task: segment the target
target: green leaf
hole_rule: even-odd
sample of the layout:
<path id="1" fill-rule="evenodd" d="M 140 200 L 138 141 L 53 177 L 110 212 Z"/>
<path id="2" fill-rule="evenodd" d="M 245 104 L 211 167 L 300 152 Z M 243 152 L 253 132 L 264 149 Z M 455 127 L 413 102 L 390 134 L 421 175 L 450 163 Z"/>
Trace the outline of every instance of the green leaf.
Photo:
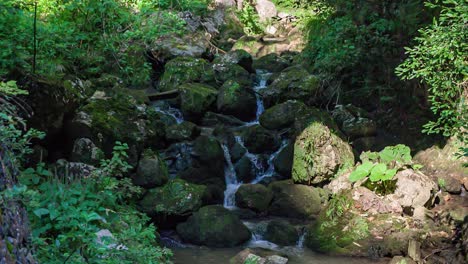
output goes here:
<path id="1" fill-rule="evenodd" d="M 45 215 L 49 214 L 49 210 L 45 208 L 40 208 L 33 211 L 33 212 L 36 216 L 41 217 L 44 215 Z"/>
<path id="2" fill-rule="evenodd" d="M 379 163 L 372 168 L 369 179 L 373 182 L 375 182 L 383 179 L 386 171 L 387 171 L 387 167 L 385 164 L 381 163 Z"/>
<path id="3" fill-rule="evenodd" d="M 384 175 L 381 180 L 383 181 L 392 180 L 395 175 L 396 175 L 397 171 L 397 169 L 390 169 L 385 171 Z"/>
<path id="4" fill-rule="evenodd" d="M 362 164 L 356 167 L 356 169 L 350 174 L 349 179 L 351 182 L 355 182 L 365 178 L 365 177 L 369 175 L 371 170 L 374 166 L 375 165 L 371 162 L 370 162 L 367 161 Z"/>

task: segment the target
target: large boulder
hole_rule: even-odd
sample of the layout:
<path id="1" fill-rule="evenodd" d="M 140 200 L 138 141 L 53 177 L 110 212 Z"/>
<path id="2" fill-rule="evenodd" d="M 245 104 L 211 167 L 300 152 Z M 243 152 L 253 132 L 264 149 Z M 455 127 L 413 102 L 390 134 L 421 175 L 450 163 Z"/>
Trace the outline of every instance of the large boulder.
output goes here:
<path id="1" fill-rule="evenodd" d="M 396 180 L 396 188 L 393 194 L 389 195 L 392 199 L 396 200 L 403 208 L 408 207 L 414 208 L 424 206 L 427 204 L 438 189 L 437 184 L 433 181 L 427 176 L 419 172 L 416 172 L 410 169 L 409 169 L 398 172 L 394 177 Z"/>
<path id="2" fill-rule="evenodd" d="M 242 182 L 247 183 L 251 182 L 255 177 L 254 165 L 252 161 L 246 156 L 243 156 L 234 166 L 234 167 L 236 174 L 238 180 Z"/>
<path id="3" fill-rule="evenodd" d="M 274 17 L 277 15 L 277 11 L 276 7 L 274 3 L 268 0 L 256 0 L 255 4 L 256 2 L 255 8 L 259 16 L 260 20 L 261 21 L 265 21 Z"/>
<path id="4" fill-rule="evenodd" d="M 200 133 L 200 129 L 193 123 L 186 121 L 184 121 L 184 122 L 166 127 L 165 132 L 167 140 L 173 142 L 178 142 L 186 140 L 190 140 L 196 138 Z"/>
<path id="5" fill-rule="evenodd" d="M 309 73 L 301 66 L 293 66 L 283 70 L 269 86 L 266 89 L 260 90 L 263 97 L 265 106 L 270 107 L 274 105 L 291 99 L 295 99 L 310 103 L 315 101 L 320 88 L 320 81 L 318 77 Z"/>
<path id="6" fill-rule="evenodd" d="M 333 111 L 332 110 L 332 115 L 336 121 L 341 130 L 349 137 L 354 139 L 361 137 L 369 137 L 375 135 L 377 131 L 376 123 L 370 118 L 368 113 L 363 109 L 356 107 L 352 105 L 337 105 Z"/>
<path id="7" fill-rule="evenodd" d="M 179 86 L 178 88 L 180 92 L 180 107 L 183 114 L 186 119 L 192 121 L 198 121 L 207 111 L 213 107 L 216 100 L 217 94 L 217 90 L 211 86 L 198 83 L 186 83 Z"/>
<path id="8" fill-rule="evenodd" d="M 279 129 L 287 127 L 293 124 L 297 116 L 301 117 L 308 114 L 308 110 L 305 104 L 301 102 L 293 100 L 289 100 L 283 103 L 278 104 L 266 110 L 259 118 L 260 124 L 264 127 L 268 129 Z"/>
<path id="9" fill-rule="evenodd" d="M 217 107 L 218 111 L 224 114 L 231 115 L 235 116 L 242 120 L 246 121 L 250 121 L 255 117 L 256 111 L 256 98 L 254 93 L 252 89 L 245 87 L 233 80 L 229 80 L 224 83 L 220 90 L 218 94 L 217 101 Z"/>
<path id="10" fill-rule="evenodd" d="M 230 247 L 239 245 L 249 240 L 251 236 L 249 229 L 244 225 L 234 213 L 218 205 L 210 205 L 202 208 L 197 212 L 195 213 L 184 223 L 177 225 L 177 232 L 183 240 L 194 244 L 215 247 Z"/>
<path id="11" fill-rule="evenodd" d="M 143 156 L 138 163 L 137 172 L 132 176 L 132 180 L 135 185 L 141 186 L 145 188 L 152 188 L 163 185 L 169 180 L 168 171 L 166 163 L 160 158 L 159 154 L 151 151 L 146 151 Z"/>
<path id="12" fill-rule="evenodd" d="M 212 137 L 204 136 L 199 136 L 194 142 L 193 149 L 191 154 L 193 158 L 193 166 L 200 168 L 207 168 L 207 172 L 214 177 L 224 177 L 224 163 L 225 159 L 224 156 L 224 152 L 219 142 L 216 138 Z"/>
<path id="13" fill-rule="evenodd" d="M 259 69 L 268 71 L 273 73 L 280 72 L 286 68 L 290 65 L 288 61 L 277 54 L 275 53 L 271 53 L 269 54 L 261 57 L 257 59 L 253 62 L 253 66 L 255 69 Z"/>
<path id="14" fill-rule="evenodd" d="M 230 51 L 227 53 L 216 58 L 213 62 L 215 64 L 237 64 L 246 70 L 250 73 L 254 73 L 255 72 L 252 67 L 253 60 L 251 55 L 247 52 L 245 50 L 239 49 L 238 50 L 234 50 Z"/>
<path id="15" fill-rule="evenodd" d="M 242 184 L 238 189 L 235 195 L 235 199 L 237 207 L 245 208 L 253 210 L 257 212 L 264 212 L 267 210 L 270 203 L 272 201 L 273 195 L 272 191 L 263 185 L 259 184 Z"/>
<path id="16" fill-rule="evenodd" d="M 206 188 L 205 186 L 188 183 L 185 181 L 180 179 L 176 179 L 170 181 L 164 186 L 151 189 L 146 193 L 138 204 L 141 211 L 153 217 L 158 216 L 162 217 L 173 216 L 178 216 L 180 217 L 187 216 L 198 210 L 203 204 L 203 198 Z"/>
<path id="17" fill-rule="evenodd" d="M 186 83 L 201 82 L 210 84 L 214 82 L 214 74 L 209 64 L 206 60 L 190 57 L 186 57 L 182 56 L 174 59 L 166 63 L 164 73 L 161 78 L 159 85 L 159 90 L 163 92 L 177 89 L 181 85 Z"/>
<path id="18" fill-rule="evenodd" d="M 215 78 L 218 84 L 221 85 L 229 80 L 234 80 L 240 84 L 244 86 L 250 86 L 252 82 L 250 77 L 250 73 L 241 66 L 237 64 L 231 63 L 214 63 L 212 66 L 215 76 Z"/>
<path id="19" fill-rule="evenodd" d="M 178 173 L 192 166 L 193 160 L 191 153 L 193 149 L 193 143 L 189 142 L 181 142 L 172 144 L 166 149 L 160 152 L 162 158 L 165 160 L 168 167 L 169 175 L 174 176 Z"/>
<path id="20" fill-rule="evenodd" d="M 350 145 L 343 140 L 333 131 L 323 123 L 314 121 L 308 125 L 296 139 L 294 146 L 294 156 L 292 173 L 293 181 L 298 182 L 312 184 L 318 184 L 327 182 L 336 175 L 344 172 L 354 165 L 354 156 Z"/>
<path id="21" fill-rule="evenodd" d="M 313 187 L 298 184 L 294 184 L 288 180 L 286 181 L 279 181 L 271 183 L 269 186 L 273 193 L 273 200 L 269 208 L 269 213 L 272 215 L 304 219 L 310 219 L 315 217 L 321 210 L 321 198 L 318 189 Z"/>
<path id="22" fill-rule="evenodd" d="M 284 220 L 273 220 L 268 223 L 267 230 L 265 237 L 265 239 L 274 243 L 281 246 L 288 246 L 295 245 L 299 238 L 298 230 L 288 222 Z"/>
<path id="23" fill-rule="evenodd" d="M 253 153 L 257 153 L 272 152 L 279 147 L 279 141 L 275 135 L 259 125 L 255 125 L 246 128 L 242 133 L 242 137 L 245 145 L 249 152 Z"/>

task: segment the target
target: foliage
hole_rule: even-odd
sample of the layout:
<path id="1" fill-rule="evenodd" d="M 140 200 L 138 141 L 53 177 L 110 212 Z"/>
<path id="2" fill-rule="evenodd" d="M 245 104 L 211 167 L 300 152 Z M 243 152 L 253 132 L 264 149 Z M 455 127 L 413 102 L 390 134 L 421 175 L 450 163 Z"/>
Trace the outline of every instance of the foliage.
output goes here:
<path id="1" fill-rule="evenodd" d="M 260 263 L 261 258 L 258 256 L 254 255 L 250 255 L 245 259 L 244 264 L 256 264 Z"/>
<path id="2" fill-rule="evenodd" d="M 145 52 L 159 36 L 175 33 L 183 33 L 185 22 L 176 15 L 179 10 L 206 8 L 202 1 L 166 1 L 144 0 L 106 0 L 100 1 L 88 0 L 54 1 L 42 0 L 26 0 L 20 1 L 8 0 L 2 2 L 0 10 L 0 76 L 9 74 L 18 70 L 28 73 L 32 71 L 34 52 L 33 45 L 34 3 L 37 2 L 37 73 L 47 77 L 62 76 L 68 73 L 79 74 L 86 79 L 105 73 L 116 74 L 130 85 L 138 86 L 146 83 L 149 79 L 150 66 L 146 62 Z"/>
<path id="3" fill-rule="evenodd" d="M 244 32 L 248 35 L 256 35 L 262 33 L 263 31 L 262 27 L 259 21 L 259 17 L 255 9 L 250 3 L 246 2 L 243 8 L 243 9 L 238 12 L 238 17 L 242 24 L 243 24 Z"/>
<path id="4" fill-rule="evenodd" d="M 312 69 L 321 76 L 328 91 L 327 96 L 329 100 L 346 101 L 360 104 L 362 98 L 377 98 L 371 103 L 379 105 L 379 99 L 395 98 L 395 87 L 402 87 L 393 72 L 401 56 L 401 51 L 425 20 L 425 14 L 421 0 L 407 0 L 403 1 L 391 0 L 380 1 L 354 0 L 325 0 L 321 3 L 328 4 L 333 12 L 326 12 L 309 20 L 307 25 L 309 41 L 304 53 L 307 60 L 311 62 Z M 368 100 L 362 103 L 369 104 Z"/>
<path id="5" fill-rule="evenodd" d="M 408 167 L 418 169 L 422 166 L 412 163 L 412 158 L 410 152 L 410 148 L 404 145 L 400 144 L 395 146 L 388 146 L 379 152 L 363 152 L 360 157 L 362 164 L 356 167 L 354 171 L 350 174 L 349 179 L 352 183 L 360 180 L 367 179 L 364 185 L 369 188 L 381 194 L 387 194 L 393 192 L 395 187 L 393 180 L 393 178 L 399 170 Z"/>
<path id="6" fill-rule="evenodd" d="M 402 79 L 407 80 L 416 79 L 427 85 L 432 112 L 436 115 L 437 119 L 426 124 L 423 131 L 428 134 L 439 133 L 448 137 L 459 131 L 461 127 L 467 128 L 468 120 L 466 96 L 468 87 L 467 83 L 468 71 L 466 56 L 468 52 L 468 6 L 465 0 L 444 0 L 433 3 L 427 1 L 426 5 L 431 8 L 440 9 L 440 17 L 434 20 L 432 25 L 419 30 L 420 36 L 415 38 L 415 46 L 406 49 L 407 59 L 397 67 L 396 72 Z"/>

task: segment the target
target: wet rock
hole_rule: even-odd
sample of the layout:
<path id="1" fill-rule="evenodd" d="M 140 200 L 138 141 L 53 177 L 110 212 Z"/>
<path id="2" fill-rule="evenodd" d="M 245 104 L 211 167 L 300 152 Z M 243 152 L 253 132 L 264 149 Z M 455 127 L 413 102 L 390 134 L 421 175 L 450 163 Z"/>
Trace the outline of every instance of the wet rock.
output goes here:
<path id="1" fill-rule="evenodd" d="M 238 253 L 237 255 L 230 259 L 229 263 L 232 264 L 241 264 L 250 263 L 252 262 L 258 264 L 284 264 L 288 263 L 288 259 L 284 257 L 276 255 L 268 255 L 268 253 L 263 252 L 253 249 L 251 249 L 247 248 Z"/>
<path id="2" fill-rule="evenodd" d="M 293 160 L 294 152 L 294 145 L 292 144 L 288 144 L 287 146 L 283 148 L 273 160 L 273 164 L 276 171 L 282 176 L 286 178 L 290 178 L 292 171 Z"/>
<path id="3" fill-rule="evenodd" d="M 102 150 L 97 147 L 89 138 L 80 138 L 75 140 L 71 154 L 70 161 L 75 162 L 79 162 L 89 164 L 94 166 L 99 164 L 100 160 L 104 158 L 104 154 Z"/>
<path id="4" fill-rule="evenodd" d="M 290 100 L 299 100 L 307 103 L 316 101 L 316 96 L 320 87 L 320 80 L 315 76 L 310 74 L 301 66 L 293 66 L 283 70 L 275 80 L 265 89 L 261 90 L 261 95 L 263 96 L 265 107 L 270 107 L 276 104 Z"/>
<path id="5" fill-rule="evenodd" d="M 273 200 L 269 208 L 269 213 L 272 215 L 296 218 L 307 219 L 313 218 L 321 211 L 321 198 L 317 189 L 306 185 L 294 184 L 290 181 L 280 181 L 271 183 L 268 187 L 273 191 Z"/>
<path id="6" fill-rule="evenodd" d="M 193 123 L 186 121 L 183 122 L 179 124 L 176 124 L 172 125 L 166 128 L 166 137 L 169 141 L 176 142 L 187 140 L 190 140 L 196 138 L 200 133 L 200 129 Z"/>
<path id="7" fill-rule="evenodd" d="M 244 144 L 250 153 L 257 153 L 272 152 L 279 147 L 279 140 L 275 137 L 276 136 L 261 126 L 259 125 L 255 125 L 246 128 L 242 133 L 242 137 L 244 142 Z"/>
<path id="8" fill-rule="evenodd" d="M 243 157 L 246 152 L 246 150 L 240 143 L 236 142 L 230 149 L 230 153 L 232 162 L 234 163 L 238 161 Z"/>
<path id="9" fill-rule="evenodd" d="M 202 126 L 210 126 L 212 127 L 222 125 L 231 127 L 236 126 L 241 126 L 245 124 L 244 122 L 231 115 L 224 115 L 216 113 L 211 112 L 207 112 L 204 116 L 201 122 Z"/>
<path id="10" fill-rule="evenodd" d="M 250 159 L 246 156 L 243 156 L 234 166 L 235 171 L 237 177 L 239 181 L 247 183 L 251 182 L 255 177 L 254 165 Z"/>
<path id="11" fill-rule="evenodd" d="M 242 244 L 251 238 L 251 234 L 247 227 L 243 224 L 235 214 L 228 210 L 220 206 L 214 205 L 205 206 L 188 218 L 187 222 L 177 225 L 177 232 L 183 240 L 194 244 L 215 247 L 230 247 Z"/>
<path id="12" fill-rule="evenodd" d="M 395 193 L 388 196 L 395 200 L 403 207 L 410 207 L 415 208 L 421 206 L 425 206 L 430 200 L 432 196 L 437 190 L 437 185 L 428 177 L 422 173 L 416 172 L 410 169 L 398 172 L 393 178 L 397 180 Z"/>
<path id="13" fill-rule="evenodd" d="M 198 121 L 207 111 L 213 107 L 218 93 L 216 89 L 210 86 L 202 84 L 196 83 L 186 83 L 179 86 L 178 88 L 180 92 L 180 107 L 182 112 L 187 120 L 194 121 Z"/>
<path id="14" fill-rule="evenodd" d="M 266 237 L 265 235 L 266 240 L 270 241 L 278 245 L 282 246 L 286 246 L 295 245 L 299 238 L 299 235 L 295 227 L 286 221 L 282 220 L 273 220 L 268 223 Z"/>
<path id="15" fill-rule="evenodd" d="M 298 182 L 312 184 L 317 184 L 326 182 L 336 175 L 343 173 L 354 165 L 354 156 L 350 145 L 341 139 L 336 133 L 320 122 L 312 122 L 296 139 L 294 146 L 294 155 L 292 175 L 293 181 Z"/>
<path id="16" fill-rule="evenodd" d="M 168 175 L 168 171 L 166 163 L 160 158 L 159 154 L 151 151 L 147 151 L 139 161 L 136 174 L 132 175 L 132 180 L 135 185 L 144 187 L 145 188 L 153 188 L 157 186 L 161 186 L 165 184 L 169 179 Z"/>
<path id="17" fill-rule="evenodd" d="M 275 73 L 276 72 L 280 72 L 286 68 L 290 66 L 290 64 L 287 60 L 275 53 L 272 53 L 261 57 L 257 59 L 253 62 L 253 67 L 256 69 L 260 69 Z"/>
<path id="18" fill-rule="evenodd" d="M 245 87 L 238 83 L 232 80 L 227 80 L 220 89 L 217 99 L 217 108 L 221 113 L 234 116 L 242 120 L 247 121 L 251 120 L 255 118 L 256 110 L 256 98 L 254 93 L 252 89 Z"/>
<path id="19" fill-rule="evenodd" d="M 273 197 L 272 191 L 266 187 L 260 184 L 244 184 L 240 186 L 235 195 L 236 205 L 242 208 L 246 208 L 251 209 L 257 212 L 264 212 L 267 210 L 270 203 Z"/>
<path id="20" fill-rule="evenodd" d="M 193 160 L 191 153 L 193 149 L 193 144 L 186 142 L 182 142 L 180 143 L 176 143 L 171 145 L 164 151 L 160 152 L 161 156 L 165 161 L 167 165 L 168 169 L 170 175 L 175 175 L 180 172 L 192 166 Z"/>
<path id="21" fill-rule="evenodd" d="M 180 179 L 176 179 L 170 181 L 163 186 L 148 190 L 148 191 L 138 203 L 139 209 L 143 212 L 153 217 L 158 216 L 187 216 L 198 210 L 203 204 L 203 197 L 206 187 L 201 185 L 192 184 Z"/>
<path id="22" fill-rule="evenodd" d="M 212 137 L 204 136 L 200 136 L 194 141 L 193 149 L 191 154 L 194 160 L 192 165 L 195 167 L 202 167 L 207 168 L 210 174 L 214 177 L 224 177 L 224 153 L 222 148 L 219 142 L 216 138 Z"/>
<path id="23" fill-rule="evenodd" d="M 279 129 L 287 127 L 291 125 L 295 122 L 297 116 L 302 117 L 308 114 L 307 108 L 305 104 L 301 102 L 293 100 L 289 100 L 283 103 L 278 104 L 268 109 L 260 116 L 259 121 L 262 126 L 268 129 Z"/>
<path id="24" fill-rule="evenodd" d="M 216 58 L 213 62 L 215 64 L 236 64 L 240 66 L 250 73 L 254 73 L 255 72 L 253 69 L 252 65 L 253 61 L 252 57 L 249 53 L 244 50 L 240 49 L 236 49 L 238 50 L 232 50 L 227 53 Z"/>
<path id="25" fill-rule="evenodd" d="M 214 84 L 214 74 L 209 63 L 205 60 L 191 57 L 187 57 L 181 56 L 174 59 L 166 63 L 164 73 L 161 78 L 158 89 L 163 92 L 178 89 L 179 86 L 186 83 L 203 82 L 201 83 Z"/>

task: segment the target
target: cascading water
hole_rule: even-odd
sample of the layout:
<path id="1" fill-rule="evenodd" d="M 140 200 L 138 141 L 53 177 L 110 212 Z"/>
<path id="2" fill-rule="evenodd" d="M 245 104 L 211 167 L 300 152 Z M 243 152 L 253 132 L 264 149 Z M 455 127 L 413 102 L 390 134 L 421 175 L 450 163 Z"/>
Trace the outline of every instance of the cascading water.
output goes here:
<path id="1" fill-rule="evenodd" d="M 172 117 L 174 118 L 177 124 L 184 122 L 183 114 L 182 113 L 179 109 L 172 107 L 169 105 L 156 105 L 155 103 L 154 107 L 155 111 L 159 112 Z"/>
<path id="2" fill-rule="evenodd" d="M 267 87 L 267 82 L 272 73 L 262 70 L 257 70 L 256 73 L 257 78 L 256 82 L 257 84 L 252 88 L 255 92 L 257 109 L 256 112 L 256 117 L 254 121 L 249 122 L 244 125 L 247 126 L 251 126 L 257 124 L 259 124 L 259 119 L 261 115 L 264 111 L 264 105 L 262 97 L 259 94 L 259 92 Z"/>
<path id="3" fill-rule="evenodd" d="M 223 143 L 222 148 L 224 153 L 225 161 L 226 159 L 225 173 L 226 189 L 224 193 L 224 202 L 223 204 L 225 208 L 234 208 L 235 206 L 235 194 L 237 190 L 241 183 L 239 182 L 238 182 L 235 170 L 231 158 L 229 151 L 229 148 L 225 145 Z"/>

